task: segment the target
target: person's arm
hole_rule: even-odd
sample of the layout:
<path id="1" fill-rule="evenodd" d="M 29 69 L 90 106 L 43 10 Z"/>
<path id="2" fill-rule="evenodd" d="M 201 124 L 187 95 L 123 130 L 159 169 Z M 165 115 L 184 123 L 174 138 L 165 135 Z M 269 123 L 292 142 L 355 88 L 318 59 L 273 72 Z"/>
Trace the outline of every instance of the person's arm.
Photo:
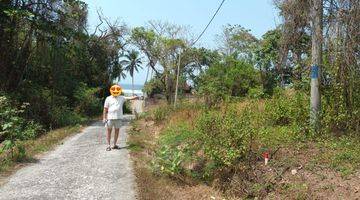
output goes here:
<path id="1" fill-rule="evenodd" d="M 108 99 L 107 97 L 104 103 L 103 116 L 103 121 L 105 124 L 108 119 L 108 112 L 109 104 Z"/>
<path id="2" fill-rule="evenodd" d="M 108 112 L 108 108 L 104 107 L 103 114 L 103 121 L 104 123 L 109 119 L 107 118 Z"/>
<path id="3" fill-rule="evenodd" d="M 125 97 L 125 100 L 132 100 L 139 99 L 139 97 L 137 96 L 133 96 L 131 97 Z"/>

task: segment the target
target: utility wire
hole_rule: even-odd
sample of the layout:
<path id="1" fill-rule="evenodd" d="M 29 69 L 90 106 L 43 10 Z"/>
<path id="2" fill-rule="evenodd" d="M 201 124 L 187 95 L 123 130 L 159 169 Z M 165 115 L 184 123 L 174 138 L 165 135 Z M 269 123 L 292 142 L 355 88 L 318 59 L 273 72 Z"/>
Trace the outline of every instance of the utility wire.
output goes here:
<path id="1" fill-rule="evenodd" d="M 218 13 L 222 6 L 225 1 L 226 0 L 222 0 L 222 1 L 218 8 L 212 17 L 209 22 L 206 26 L 205 28 L 197 38 L 191 45 L 192 46 L 200 39 L 207 29 L 212 22 L 215 17 Z"/>
<path id="2" fill-rule="evenodd" d="M 226 0 L 222 0 L 222 1 L 214 14 L 204 29 L 196 39 L 190 46 L 191 47 L 200 39 L 207 29 L 211 23 L 218 13 L 222 6 L 225 1 Z M 178 95 L 178 87 L 180 67 L 181 53 L 180 51 L 178 62 L 177 70 L 176 83 L 176 87 L 174 101 L 174 107 L 176 107 Z"/>

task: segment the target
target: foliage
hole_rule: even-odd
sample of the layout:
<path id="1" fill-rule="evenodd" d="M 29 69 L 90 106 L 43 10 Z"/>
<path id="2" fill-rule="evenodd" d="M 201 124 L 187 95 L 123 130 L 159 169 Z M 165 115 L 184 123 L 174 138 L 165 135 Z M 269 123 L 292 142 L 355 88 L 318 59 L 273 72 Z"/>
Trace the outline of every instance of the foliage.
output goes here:
<path id="1" fill-rule="evenodd" d="M 252 87 L 256 87 L 259 83 L 258 72 L 249 64 L 243 61 L 230 58 L 226 58 L 225 62 L 219 62 L 209 67 L 209 68 L 200 78 L 199 94 L 206 99 L 207 104 L 211 106 L 215 105 L 225 100 L 228 96 L 242 97 L 246 96 L 248 92 Z"/>
<path id="2" fill-rule="evenodd" d="M 196 151 L 193 146 L 194 140 L 194 134 L 186 124 L 179 124 L 172 127 L 167 128 L 162 136 L 159 140 L 159 148 L 156 152 L 156 158 L 153 162 L 153 169 L 158 173 L 166 174 L 171 176 L 175 176 L 183 174 L 187 172 L 185 166 L 191 162 L 194 157 L 194 154 Z"/>
<path id="3" fill-rule="evenodd" d="M 264 89 L 264 94 L 272 95 L 273 90 L 276 86 L 278 82 L 279 78 L 276 72 L 276 67 L 278 66 L 280 53 L 280 43 L 281 33 L 279 29 L 274 29 L 276 30 L 271 30 L 267 32 L 262 36 L 262 41 L 261 39 L 260 44 L 255 51 L 255 55 L 256 67 L 259 68 L 261 75 L 261 82 Z"/>
<path id="4" fill-rule="evenodd" d="M 204 180 L 208 180 L 213 178 L 215 172 L 222 169 L 235 167 L 240 162 L 247 161 L 251 143 L 255 135 L 254 123 L 251 120 L 253 107 L 247 107 L 248 111 L 238 113 L 234 107 L 229 109 L 225 112 L 213 110 L 209 111 L 202 111 L 194 123 L 182 121 L 174 124 L 168 127 L 163 131 L 159 140 L 159 147 L 156 151 L 153 166 L 157 173 L 163 173 L 178 178 L 179 175 L 187 175 Z M 192 107 L 192 109 L 199 109 L 199 107 Z M 178 109 L 186 109 L 186 106 Z M 189 125 L 194 124 L 194 127 Z"/>
<path id="5" fill-rule="evenodd" d="M 174 109 L 170 106 L 163 106 L 159 107 L 155 109 L 154 109 L 153 113 L 153 117 L 154 121 L 158 123 L 164 121 L 173 110 Z"/>
<path id="6" fill-rule="evenodd" d="M 360 20 L 359 14 L 360 6 L 359 1 L 347 0 L 343 1 L 337 0 L 332 1 L 315 1 L 324 6 L 318 12 L 323 22 L 318 27 L 326 32 L 321 40 L 315 42 L 323 46 L 322 51 L 315 54 L 318 55 L 324 55 L 318 60 L 322 60 L 321 69 L 321 92 L 323 104 L 322 115 L 323 119 L 322 124 L 325 131 L 340 133 L 351 132 L 358 132 L 359 128 L 359 109 L 360 105 L 359 96 L 359 82 L 360 78 L 359 65 L 358 47 L 360 43 L 359 35 L 360 29 L 359 23 L 354 23 Z M 308 66 L 314 64 L 309 61 L 310 57 L 316 55 L 310 55 L 311 42 L 310 37 L 312 27 L 311 20 L 315 18 L 311 15 L 311 10 L 314 6 L 312 1 L 297 1 L 275 0 L 277 5 L 283 18 L 281 43 L 282 49 L 280 53 L 280 57 L 285 58 L 283 64 L 294 69 L 290 75 L 294 82 L 295 87 L 309 92 L 309 74 Z"/>
<path id="7" fill-rule="evenodd" d="M 28 120 L 23 117 L 24 112 L 29 105 L 28 103 L 21 104 L 19 108 L 12 104 L 8 97 L 1 95 L 0 98 L 0 142 L 4 141 L 0 149 L 0 152 L 10 149 L 12 150 L 15 145 L 16 145 L 16 141 L 30 139 L 34 138 L 43 132 L 43 128 L 37 123 L 31 120 Z"/>
<path id="8" fill-rule="evenodd" d="M 164 92 L 164 88 L 162 83 L 158 77 L 156 77 L 145 83 L 144 88 L 144 92 L 151 98 L 153 98 L 155 94 L 162 94 Z"/>
<path id="9" fill-rule="evenodd" d="M 73 111 L 68 107 L 64 106 L 59 106 L 61 107 L 54 107 L 51 109 L 49 114 L 50 116 L 51 122 L 52 120 L 51 128 L 56 128 L 65 126 L 70 125 L 75 125 L 85 121 L 86 119 L 79 114 Z"/>
<path id="10" fill-rule="evenodd" d="M 0 67 L 1 71 L 0 78 L 0 90 L 14 97 L 14 101 L 25 102 L 31 102 L 28 109 L 24 114 L 27 118 L 36 119 L 47 128 L 80 122 L 80 115 L 96 115 L 99 111 L 98 106 L 100 99 L 104 97 L 112 80 L 121 75 L 120 55 L 124 46 L 124 40 L 121 36 L 125 35 L 126 29 L 125 25 L 111 24 L 106 18 L 99 16 L 102 22 L 106 21 L 107 27 L 103 25 L 93 33 L 89 33 L 86 29 L 87 25 L 87 6 L 84 2 L 76 0 L 64 1 L 57 0 L 53 1 L 45 0 L 40 3 L 33 1 L 10 1 L 2 2 L 0 8 Z M 72 112 L 77 109 L 77 113 Z"/>
<path id="11" fill-rule="evenodd" d="M 215 167 L 234 166 L 238 162 L 246 159 L 246 153 L 248 150 L 249 145 L 248 145 L 250 136 L 254 134 L 252 129 L 248 112 L 244 112 L 239 115 L 235 110 L 230 109 L 223 113 L 216 111 L 212 111 L 205 113 L 198 119 L 196 127 L 198 131 L 198 139 L 200 142 L 205 155 L 207 159 L 215 163 Z"/>
<path id="12" fill-rule="evenodd" d="M 263 88 L 258 86 L 259 87 L 250 88 L 248 92 L 248 97 L 250 97 L 252 99 L 260 99 L 265 97 L 266 96 Z"/>
<path id="13" fill-rule="evenodd" d="M 199 75 L 203 74 L 209 66 L 213 65 L 221 60 L 221 56 L 219 52 L 204 48 L 195 48 L 194 47 L 186 49 L 186 51 L 182 53 L 181 58 L 181 63 L 184 63 L 183 76 L 184 77 L 186 77 L 187 82 L 193 83 L 192 84 L 195 89 L 199 86 Z"/>
<path id="14" fill-rule="evenodd" d="M 88 116 L 94 116 L 100 113 L 101 113 L 102 106 L 101 102 L 99 98 L 95 96 L 98 92 L 100 88 L 88 88 L 86 84 L 84 83 L 80 83 L 77 89 L 74 94 L 75 99 L 76 101 L 76 105 L 77 105 L 75 109 L 77 113 Z"/>
<path id="15" fill-rule="evenodd" d="M 273 98 L 266 101 L 265 106 L 265 114 L 268 122 L 273 125 L 283 125 L 281 126 L 293 124 L 306 128 L 308 125 L 309 117 L 308 100 L 308 96 L 303 94 L 302 92 L 298 92 L 290 90 L 286 91 L 278 89 L 276 93 Z"/>
<path id="16" fill-rule="evenodd" d="M 249 63 L 253 63 L 254 55 L 254 49 L 257 48 L 258 42 L 255 36 L 250 33 L 250 30 L 246 29 L 240 25 L 232 25 L 228 24 L 223 27 L 223 33 L 217 36 L 217 41 L 220 41 L 219 50 L 224 55 L 233 57 L 237 59 L 241 59 L 246 61 Z"/>
<path id="17" fill-rule="evenodd" d="M 126 114 L 132 114 L 131 103 L 130 101 L 125 101 L 124 105 L 123 106 L 123 113 Z"/>

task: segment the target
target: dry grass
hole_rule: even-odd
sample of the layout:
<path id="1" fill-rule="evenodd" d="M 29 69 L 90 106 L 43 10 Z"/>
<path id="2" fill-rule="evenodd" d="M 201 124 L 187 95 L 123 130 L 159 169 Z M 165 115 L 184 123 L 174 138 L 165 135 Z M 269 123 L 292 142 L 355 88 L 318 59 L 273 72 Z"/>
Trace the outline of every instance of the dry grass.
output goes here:
<path id="1" fill-rule="evenodd" d="M 154 175 L 151 169 L 151 161 L 153 157 L 153 153 L 157 146 L 157 140 L 162 129 L 169 123 L 178 123 L 179 121 L 193 123 L 199 113 L 197 110 L 187 109 L 182 109 L 161 123 L 156 123 L 149 118 L 144 118 L 133 122 L 129 137 L 128 144 L 131 151 L 131 156 L 133 161 L 139 197 L 140 200 L 166 200 L 170 199 L 175 200 L 194 200 L 223 199 L 221 193 L 209 186 L 203 185 L 201 184 L 189 185 L 167 177 Z M 159 104 L 149 108 L 153 109 Z"/>
<path id="2" fill-rule="evenodd" d="M 342 138 L 327 138 L 315 140 L 300 140 L 294 135 L 291 127 L 279 126 L 270 127 L 268 134 L 262 138 L 257 138 L 259 145 L 267 141 L 266 145 L 271 153 L 276 152 L 271 158 L 269 165 L 264 166 L 262 159 L 256 160 L 252 164 L 251 168 L 245 168 L 240 163 L 236 172 L 218 173 L 216 178 L 212 185 L 224 192 L 222 193 L 212 187 L 201 183 L 190 185 L 165 177 L 153 175 L 150 164 L 153 158 L 153 153 L 157 146 L 157 140 L 163 129 L 170 124 L 187 123 L 191 127 L 195 126 L 196 120 L 202 111 L 185 107 L 176 111 L 165 120 L 155 124 L 150 117 L 136 121 L 130 139 L 132 146 L 132 158 L 134 162 L 140 199 L 242 199 L 239 197 L 266 199 L 346 199 L 360 199 L 360 172 L 358 167 L 360 162 L 358 158 L 360 141 L 346 137 Z M 240 112 L 247 108 L 250 102 L 240 102 L 229 105 L 223 105 L 220 109 L 224 111 L 230 106 L 234 107 Z M 265 101 L 260 100 L 254 104 L 256 112 L 262 113 Z M 263 120 L 255 121 L 258 126 L 262 126 Z M 292 174 L 291 170 L 297 170 L 296 174 Z"/>

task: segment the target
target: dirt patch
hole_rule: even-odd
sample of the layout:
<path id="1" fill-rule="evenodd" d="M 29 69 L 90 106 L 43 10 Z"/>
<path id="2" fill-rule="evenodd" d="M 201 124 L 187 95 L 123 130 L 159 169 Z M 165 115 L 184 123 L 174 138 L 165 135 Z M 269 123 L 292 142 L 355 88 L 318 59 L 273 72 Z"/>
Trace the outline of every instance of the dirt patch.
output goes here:
<path id="1" fill-rule="evenodd" d="M 313 143 L 309 142 L 302 145 L 302 149 L 296 148 L 290 148 L 282 149 L 275 157 L 271 159 L 268 166 L 259 163 L 257 164 L 258 178 L 262 175 L 263 185 L 271 184 L 271 190 L 265 195 L 262 197 L 269 199 L 273 198 L 288 199 L 360 199 L 360 171 L 357 172 L 345 177 L 341 175 L 341 173 L 325 165 L 322 165 L 318 163 L 314 164 L 314 160 L 321 155 L 322 150 Z"/>

